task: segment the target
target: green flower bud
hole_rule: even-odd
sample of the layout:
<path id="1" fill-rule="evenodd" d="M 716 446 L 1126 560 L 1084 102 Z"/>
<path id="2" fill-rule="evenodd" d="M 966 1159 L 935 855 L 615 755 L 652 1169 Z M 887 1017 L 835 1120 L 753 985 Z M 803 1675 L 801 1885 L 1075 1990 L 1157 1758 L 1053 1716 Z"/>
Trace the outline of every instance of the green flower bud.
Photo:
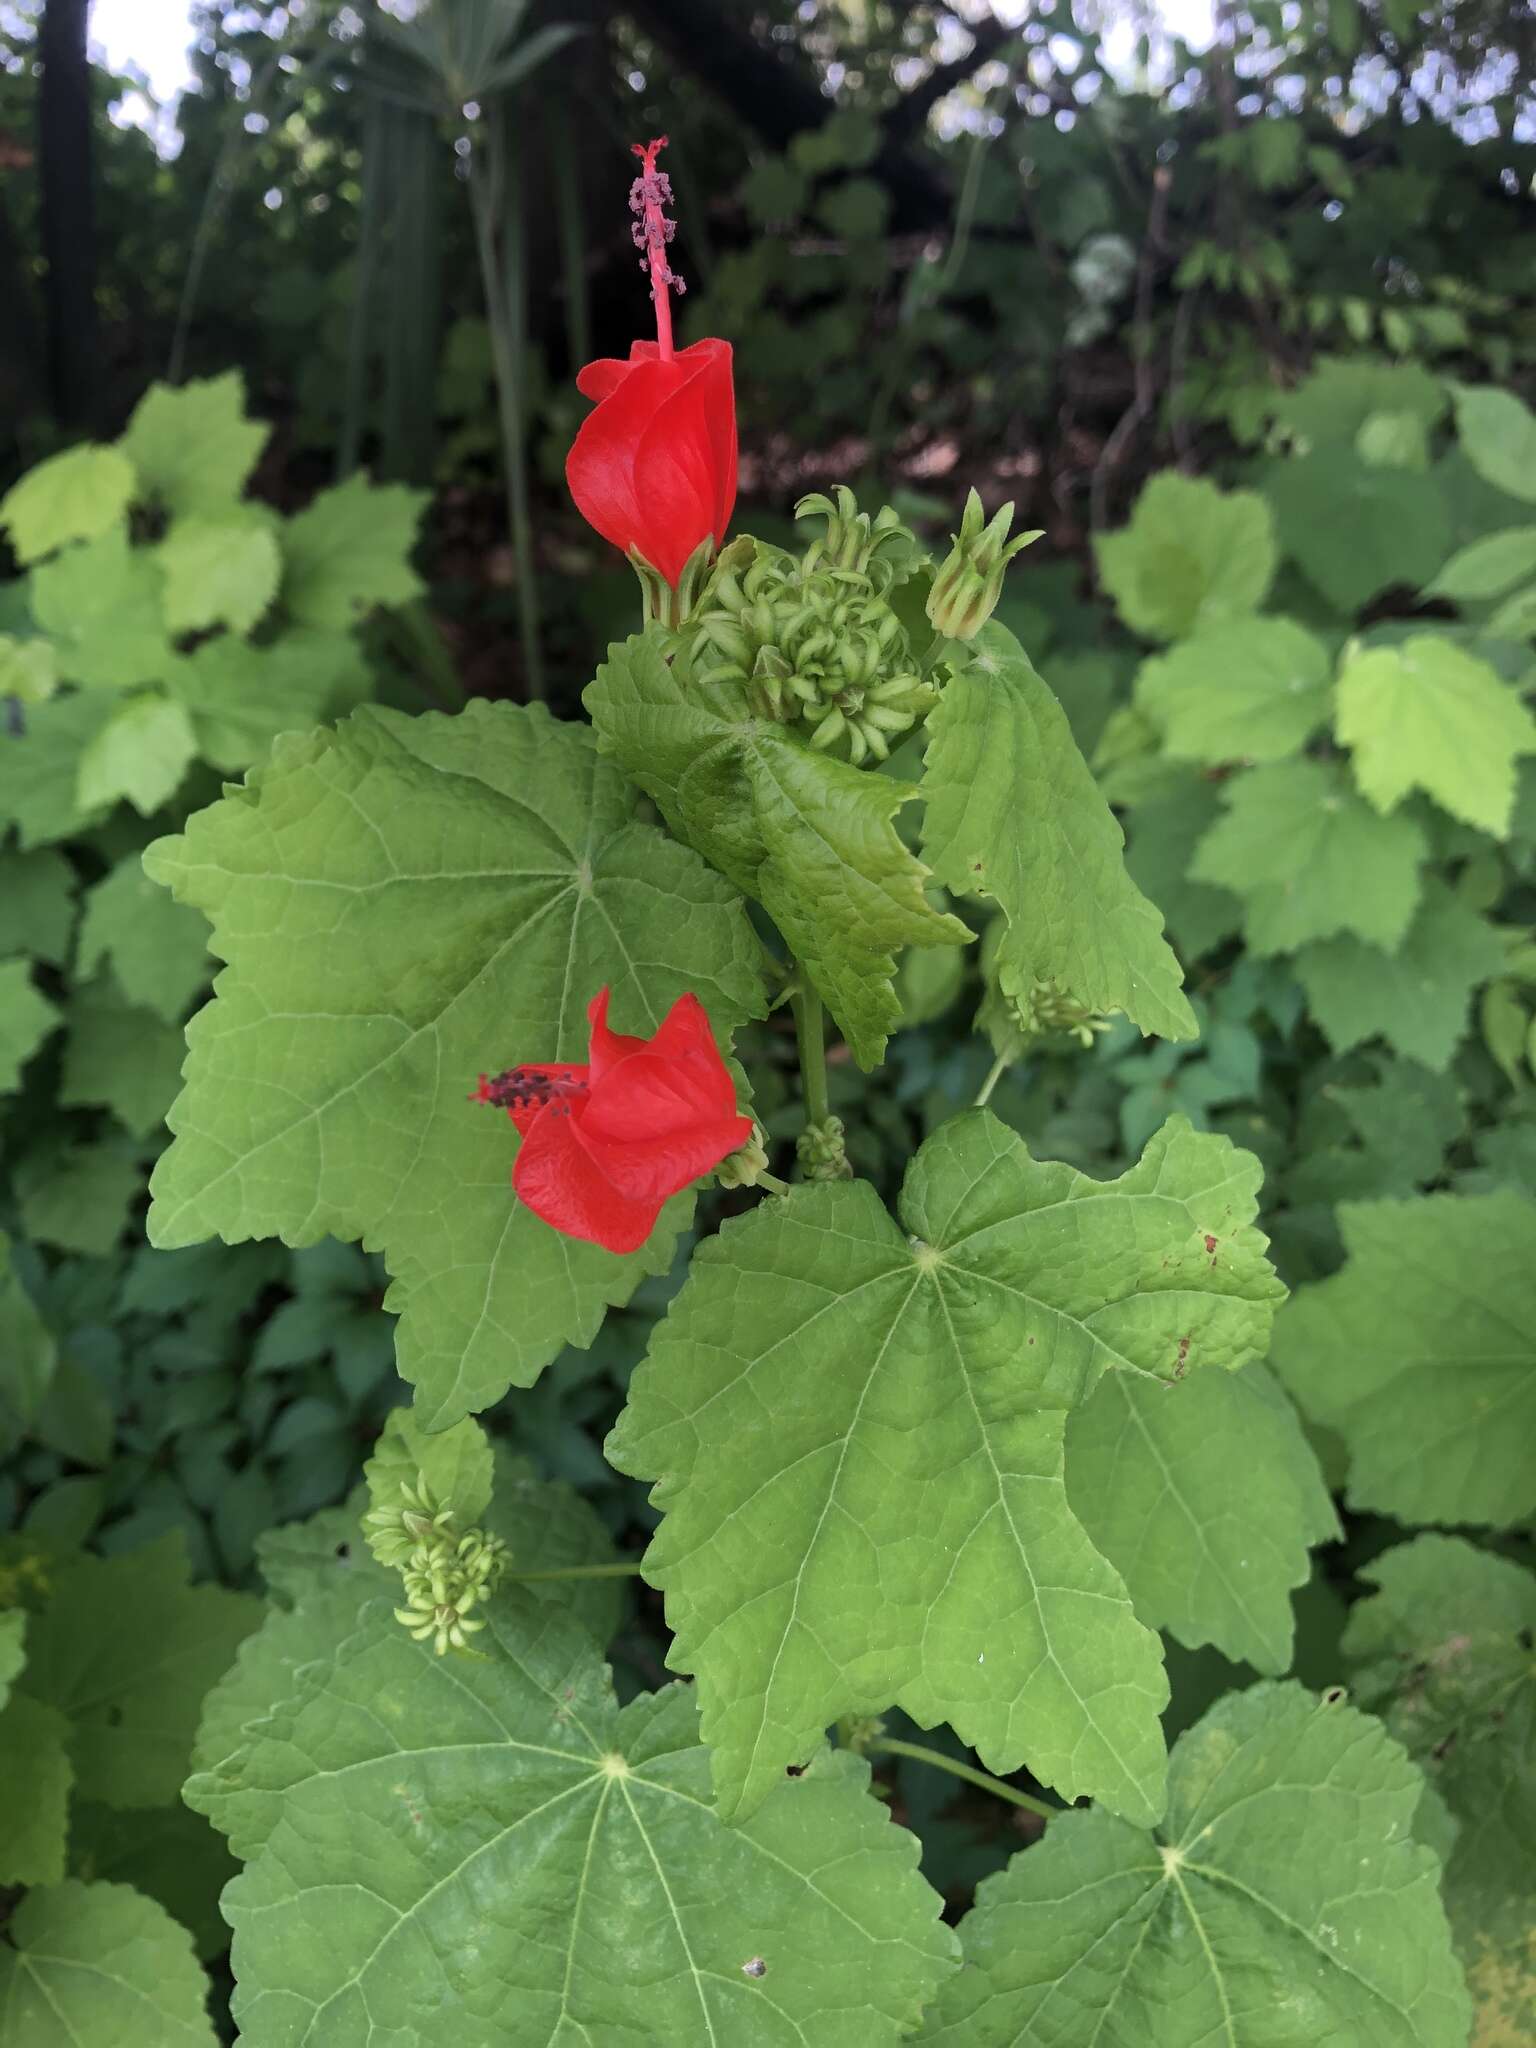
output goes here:
<path id="1" fill-rule="evenodd" d="M 967 495 L 960 531 L 930 590 L 926 608 L 929 621 L 939 633 L 955 640 L 971 641 L 991 616 L 1001 595 L 1005 571 L 1009 561 L 1042 534 L 1038 529 L 1008 540 L 1015 506 L 1010 501 L 987 524 L 979 495 L 973 488 Z"/>
<path id="2" fill-rule="evenodd" d="M 831 1181 L 853 1178 L 852 1168 L 847 1158 L 845 1143 L 845 1128 L 841 1119 L 830 1115 L 823 1124 L 809 1124 L 797 1140 L 797 1156 L 802 1170 L 809 1181 Z"/>

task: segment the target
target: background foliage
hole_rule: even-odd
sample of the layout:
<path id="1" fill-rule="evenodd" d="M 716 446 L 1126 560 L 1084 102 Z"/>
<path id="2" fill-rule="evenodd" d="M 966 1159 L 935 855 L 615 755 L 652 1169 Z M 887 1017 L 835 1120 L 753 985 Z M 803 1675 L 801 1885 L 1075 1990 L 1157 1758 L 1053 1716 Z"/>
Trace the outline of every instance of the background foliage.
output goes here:
<path id="1" fill-rule="evenodd" d="M 941 548 L 966 486 L 1046 530 L 1014 568 L 1000 617 L 1062 705 L 1165 920 L 1199 1035 L 1143 1040 L 1126 1016 L 1026 1039 L 1016 997 L 1028 967 L 1008 915 L 1054 885 L 1019 873 L 981 944 L 902 955 L 886 1065 L 829 1073 L 851 1157 L 893 1204 L 912 1155 L 990 1083 L 990 1109 L 1034 1155 L 1112 1181 L 1178 1115 L 1183 1143 L 1232 1141 L 1263 1166 L 1252 1202 L 1289 1299 L 1267 1365 L 1191 1376 L 1176 1401 L 1111 1373 L 1062 1422 L 1055 1485 L 1127 1592 L 1125 1643 L 1161 1634 L 1174 1791 L 1159 1858 L 1195 1859 L 1212 1757 L 1236 1754 L 1264 1817 L 1230 1860 L 1180 1881 L 1264 1896 L 1220 1934 L 1222 1970 L 1265 1983 L 1276 1912 L 1304 1918 L 1328 1857 L 1357 1855 L 1341 1811 L 1304 1828 L 1263 1801 L 1284 1766 L 1342 1802 L 1375 1800 L 1361 1854 L 1394 1826 L 1429 1846 L 1405 1877 L 1394 1977 L 1349 2017 L 1360 2041 L 1520 2039 L 1532 2013 L 1532 1467 L 1536 1423 L 1536 298 L 1526 251 L 1536 141 L 1525 9 L 1401 0 L 1217 8 L 1210 47 L 1191 51 L 1155 19 L 1063 8 L 729 5 L 726 0 L 463 9 L 491 31 L 437 42 L 368 8 L 209 5 L 174 160 L 106 117 L 121 87 L 63 53 L 39 77 L 36 22 L 8 24 L 0 119 L 0 379 L 9 403 L 0 591 L 0 2041 L 229 2038 L 230 1924 L 252 2040 L 296 1997 L 326 2013 L 338 2042 L 356 2015 L 302 1944 L 341 1769 L 387 1830 L 392 1756 L 336 1698 L 389 1694 L 419 1747 L 454 1710 L 441 1667 L 370 1606 L 393 1583 L 354 1547 L 363 1464 L 404 1390 L 446 1425 L 472 1409 L 499 1459 L 492 1510 L 521 1560 L 634 1556 L 672 1412 L 651 1414 L 657 1361 L 688 1385 L 692 1316 L 669 1318 L 637 1382 L 611 1464 L 600 1450 L 701 1237 L 747 1198 L 676 1203 L 670 1244 L 614 1284 L 604 1254 L 521 1294 L 521 1247 L 499 1244 L 496 1191 L 442 1223 L 460 1166 L 441 1130 L 397 1128 L 360 1175 L 375 1105 L 332 1133 L 345 1174 L 316 1184 L 306 1161 L 191 1217 L 177 1250 L 144 1239 L 149 1174 L 212 971 L 203 903 L 240 896 L 238 811 L 220 785 L 257 766 L 257 786 L 343 835 L 356 791 L 471 699 L 455 741 L 469 770 L 499 733 L 570 846 L 595 814 L 614 832 L 597 898 L 632 919 L 640 847 L 691 905 L 689 977 L 738 1028 L 771 1142 L 792 1140 L 792 1037 L 764 1015 L 741 904 L 571 735 L 510 709 L 539 694 L 564 716 L 633 619 L 633 584 L 576 521 L 559 466 L 580 411 L 573 368 L 624 351 L 645 300 L 625 234 L 626 143 L 666 130 L 689 333 L 737 347 L 745 501 L 737 525 L 787 538 L 800 491 L 841 479 L 884 493 Z M 579 1697 L 557 1761 L 533 1755 L 464 1839 L 390 1865 L 411 1923 L 474 1828 L 505 1829 L 564 1792 L 642 1878 L 611 1910 L 646 1928 L 689 1867 L 773 1873 L 773 1912 L 817 1958 L 810 2026 L 845 1972 L 880 2013 L 881 2039 L 1016 2040 L 1103 1932 L 1091 1888 L 1124 1882 L 1126 1939 L 1157 1956 L 1158 1897 L 1135 1892 L 1152 1804 L 1040 1822 L 864 1737 L 815 1764 L 827 1806 L 818 1851 L 864 1873 L 844 1898 L 791 1838 L 771 1796 L 729 1837 L 709 1805 L 709 1768 L 685 1694 L 655 1695 L 670 1637 L 640 1581 L 596 1582 L 559 1613 L 534 1585 L 511 1598 L 517 1683 L 477 1672 L 483 1711 L 517 1735 Z M 968 835 L 1004 832 L 1012 781 L 985 805 L 984 706 L 937 721 L 918 924 L 939 922 L 966 880 Z M 237 1076 L 285 1072 L 281 1016 L 193 1033 L 215 1153 L 240 1142 Z M 607 2025 L 709 2038 L 608 1984 L 600 1944 L 489 2038 L 579 1994 Z M 758 1218 L 713 1239 L 700 1270 L 731 1286 L 777 1252 Z M 677 1932 L 757 1951 L 724 1877 Z M 870 1697 L 923 1703 L 909 1648 L 862 1645 Z M 859 1788 L 871 1765 L 972 1967 Z M 280 992 L 326 970 L 279 948 L 227 970 Z M 548 1866 L 579 1930 L 587 1865 L 551 1836 Z M 701 1631 L 741 1586 L 720 1567 L 685 1590 Z M 1094 800 L 1065 739 L 1040 801 Z M 1125 1961 L 1139 2039 L 1169 1987 Z M 1473 2004 L 1434 1945 L 1437 1878 Z M 73 92 L 90 177 L 60 172 Z M 190 1149 L 158 1197 L 206 1202 Z M 797 1700 L 809 1738 L 861 1698 Z M 492 1335 L 456 1376 L 475 1304 L 493 1302 Z M 382 936 L 344 994 L 376 1002 Z M 300 739 L 320 719 L 378 706 L 334 739 Z M 110 1958 L 106 1995 L 70 1957 Z"/>

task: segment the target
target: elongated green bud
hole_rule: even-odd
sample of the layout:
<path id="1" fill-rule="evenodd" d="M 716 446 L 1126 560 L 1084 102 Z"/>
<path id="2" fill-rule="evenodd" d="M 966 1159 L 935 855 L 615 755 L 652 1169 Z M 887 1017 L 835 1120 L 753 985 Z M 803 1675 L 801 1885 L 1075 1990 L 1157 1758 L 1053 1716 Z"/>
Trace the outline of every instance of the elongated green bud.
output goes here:
<path id="1" fill-rule="evenodd" d="M 968 494 L 959 533 L 931 588 L 925 611 L 936 631 L 954 640 L 971 641 L 991 616 L 1001 595 L 1006 567 L 1010 560 L 1042 534 L 1039 529 L 1008 539 L 1014 511 L 1013 502 L 1006 503 L 988 524 L 978 492 L 972 489 Z"/>

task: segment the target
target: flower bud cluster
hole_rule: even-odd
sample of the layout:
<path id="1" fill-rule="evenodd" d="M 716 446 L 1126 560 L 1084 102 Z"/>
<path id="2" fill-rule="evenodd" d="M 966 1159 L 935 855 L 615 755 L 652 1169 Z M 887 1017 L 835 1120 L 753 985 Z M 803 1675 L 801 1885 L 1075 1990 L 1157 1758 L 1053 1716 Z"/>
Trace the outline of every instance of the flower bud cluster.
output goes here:
<path id="1" fill-rule="evenodd" d="M 824 1182 L 852 1178 L 852 1167 L 846 1155 L 845 1126 L 840 1118 L 830 1115 L 824 1122 L 808 1124 L 797 1140 L 797 1158 L 807 1181 Z"/>
<path id="2" fill-rule="evenodd" d="M 1020 1030 L 1028 1041 L 1058 1033 L 1069 1036 L 1085 1049 L 1091 1048 L 1095 1037 L 1111 1029 L 1108 1018 L 1088 1008 L 1049 980 L 1035 980 L 1028 993 L 1010 998 Z"/>
<path id="3" fill-rule="evenodd" d="M 363 1519 L 371 1547 L 381 1563 L 401 1573 L 406 1604 L 395 1609 L 395 1617 L 418 1641 L 432 1640 L 436 1655 L 468 1647 L 468 1637 L 484 1628 L 484 1620 L 471 1612 L 493 1592 L 511 1558 L 503 1540 L 476 1527 L 460 1533 L 452 1507 L 435 1503 L 424 1479 L 419 1478 L 415 1486 L 401 1486 L 401 1506 L 371 1510 Z"/>
<path id="4" fill-rule="evenodd" d="M 908 635 L 887 597 L 916 551 L 915 539 L 887 506 L 875 518 L 859 513 L 851 493 L 841 486 L 833 499 L 817 494 L 801 500 L 796 516 L 825 515 L 826 529 L 799 557 L 755 543 L 737 543 L 722 554 L 703 604 L 691 622 L 700 680 L 733 682 L 747 689 L 765 717 L 808 726 L 811 747 L 836 750 L 854 764 L 887 759 L 892 741 L 932 709 L 937 692 L 919 676 Z"/>

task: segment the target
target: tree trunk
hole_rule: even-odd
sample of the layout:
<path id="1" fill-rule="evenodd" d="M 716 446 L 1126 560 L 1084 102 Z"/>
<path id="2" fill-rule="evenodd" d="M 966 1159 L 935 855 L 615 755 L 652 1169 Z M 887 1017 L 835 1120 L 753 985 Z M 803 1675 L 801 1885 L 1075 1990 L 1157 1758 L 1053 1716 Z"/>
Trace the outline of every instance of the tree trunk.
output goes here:
<path id="1" fill-rule="evenodd" d="M 47 0 L 37 38 L 42 70 L 38 107 L 39 162 L 49 381 L 54 413 L 62 427 L 87 427 L 94 417 L 99 386 L 91 76 L 87 55 L 88 0 Z"/>

